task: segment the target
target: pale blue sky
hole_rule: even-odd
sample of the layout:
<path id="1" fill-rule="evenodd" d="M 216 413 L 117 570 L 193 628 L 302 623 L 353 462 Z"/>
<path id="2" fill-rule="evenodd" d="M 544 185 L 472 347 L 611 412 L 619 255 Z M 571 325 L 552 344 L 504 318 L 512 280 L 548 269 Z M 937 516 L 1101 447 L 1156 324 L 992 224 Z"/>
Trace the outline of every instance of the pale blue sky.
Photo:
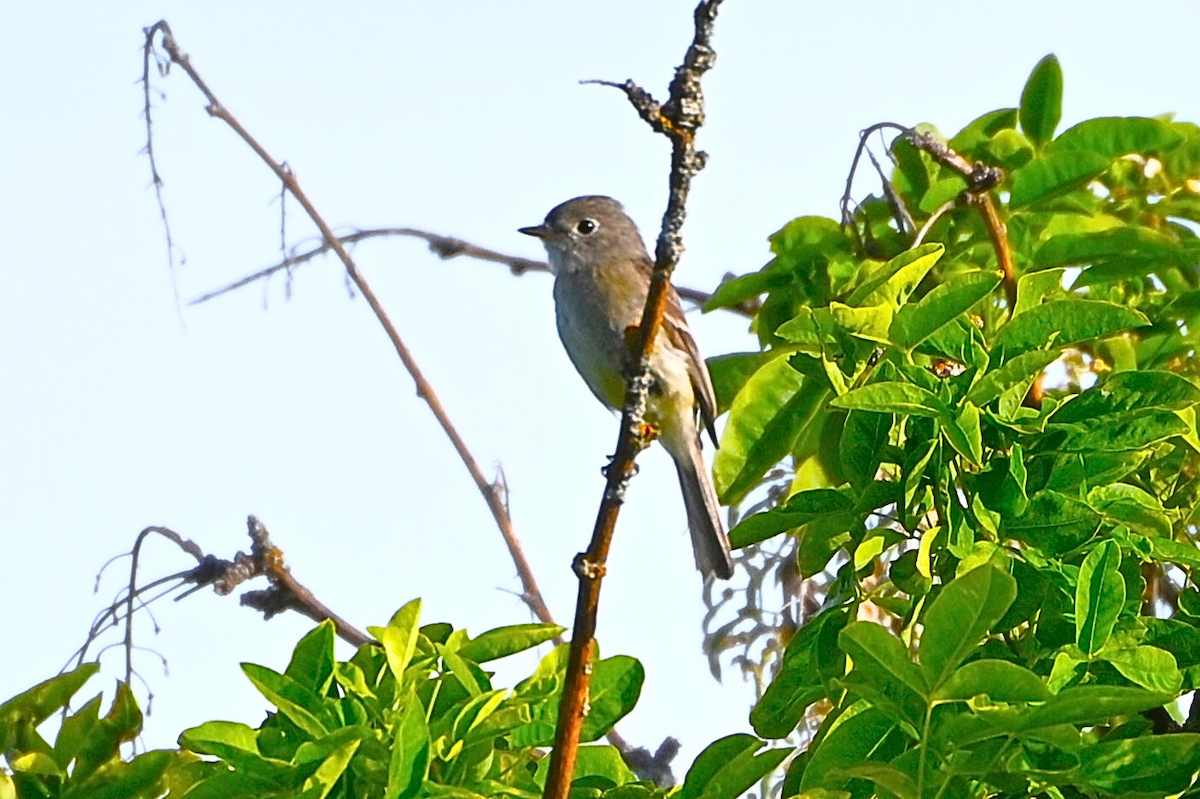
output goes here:
<path id="1" fill-rule="evenodd" d="M 541 257 L 537 243 L 514 232 L 569 196 L 599 192 L 620 198 L 652 240 L 665 202 L 668 149 L 613 90 L 576 85 L 579 78 L 634 79 L 661 96 L 691 34 L 692 0 L 599 3 L 7 3 L 0 12 L 0 143 L 0 224 L 6 244 L 0 305 L 0 521 L 7 656 L 0 661 L 0 699 L 55 673 L 126 577 L 119 562 L 93 596 L 94 572 L 148 524 L 166 525 L 223 557 L 247 546 L 244 518 L 254 512 L 266 523 L 300 579 L 359 626 L 382 623 L 408 598 L 424 597 L 427 619 L 479 631 L 528 619 L 511 565 L 485 507 L 361 299 L 349 299 L 335 261 L 301 267 L 286 300 L 282 279 L 176 314 L 161 226 L 141 148 L 141 28 L 165 16 L 213 90 L 274 155 L 289 162 L 314 202 L 335 226 L 419 226 L 525 256 Z M 709 119 L 699 142 L 712 158 L 694 185 L 678 283 L 711 289 L 724 273 L 754 270 L 768 258 L 765 237 L 797 214 L 835 215 L 858 130 L 876 121 L 932 122 L 950 133 L 983 111 L 1015 104 L 1027 73 L 1045 52 L 1057 52 L 1065 72 L 1064 126 L 1090 116 L 1172 112 L 1200 121 L 1196 76 L 1200 9 L 1193 2 L 821 3 L 727 0 L 716 27 L 717 68 L 705 78 Z M 470 261 L 439 262 L 416 241 L 367 242 L 354 254 L 482 465 L 504 464 L 515 522 L 554 613 L 567 621 L 574 609 L 570 557 L 584 546 L 602 489 L 599 473 L 617 428 L 575 375 L 554 334 L 548 278 Z M 682 738 L 679 774 L 700 748 L 718 736 L 745 729 L 750 690 L 735 678 L 716 686 L 699 651 L 701 604 L 673 469 L 661 452 L 648 453 L 620 521 L 598 628 L 603 652 L 637 655 L 648 669 L 642 704 L 620 729 L 630 741 L 653 748 L 668 733 Z M 204 111 L 200 96 L 180 72 L 171 74 L 156 105 L 156 144 L 175 241 L 186 258 L 174 277 L 185 300 L 278 259 L 278 185 L 250 152 Z M 237 669 L 242 660 L 280 668 L 309 622 L 295 615 L 268 622 L 206 591 L 179 605 L 158 604 L 159 635 L 143 619 L 137 639 L 169 659 L 169 677 L 148 653 L 136 662 L 156 694 L 144 741 L 167 746 L 183 728 L 214 717 L 258 723 L 266 706 Z M 705 355 L 754 346 L 739 318 L 692 316 Z M 186 557 L 153 543 L 145 560 L 147 578 L 187 567 Z M 503 666 L 500 681 L 510 684 L 533 668 L 529 660 Z M 289 242 L 312 233 L 290 203 Z M 116 651 L 95 691 L 122 673 Z"/>

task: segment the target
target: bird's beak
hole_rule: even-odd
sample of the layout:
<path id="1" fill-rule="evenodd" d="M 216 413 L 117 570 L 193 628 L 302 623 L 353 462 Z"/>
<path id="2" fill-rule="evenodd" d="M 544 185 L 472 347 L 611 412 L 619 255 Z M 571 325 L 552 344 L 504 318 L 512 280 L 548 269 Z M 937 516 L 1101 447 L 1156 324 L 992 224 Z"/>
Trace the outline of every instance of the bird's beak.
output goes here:
<path id="1" fill-rule="evenodd" d="M 545 239 L 549 234 L 551 230 L 544 224 L 541 225 L 519 228 L 518 232 L 541 239 Z"/>

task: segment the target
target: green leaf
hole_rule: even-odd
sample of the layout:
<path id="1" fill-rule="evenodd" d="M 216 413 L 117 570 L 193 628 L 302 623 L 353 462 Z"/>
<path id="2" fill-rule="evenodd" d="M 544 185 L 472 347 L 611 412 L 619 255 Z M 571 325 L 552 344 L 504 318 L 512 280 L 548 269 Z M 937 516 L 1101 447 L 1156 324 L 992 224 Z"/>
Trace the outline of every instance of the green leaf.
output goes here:
<path id="1" fill-rule="evenodd" d="M 870 483 L 877 475 L 890 434 L 894 419 L 893 415 L 861 411 L 851 411 L 846 414 L 839 441 L 839 456 L 842 468 L 852 485 L 858 488 Z"/>
<path id="2" fill-rule="evenodd" d="M 1042 549 L 1050 555 L 1061 555 L 1075 548 L 1093 536 L 1099 527 L 1101 520 L 1100 516 L 1085 503 L 1059 492 L 1044 490 L 1033 495 L 1025 513 L 1015 519 L 1005 519 L 1002 523 L 1002 531 L 1004 535 Z"/>
<path id="3" fill-rule="evenodd" d="M 1017 301 L 1012 316 L 1017 316 L 1051 299 L 1073 296 L 1066 291 L 1065 287 L 1072 279 L 1068 269 L 1064 268 L 1050 268 L 1023 274 L 1017 279 Z"/>
<path id="4" fill-rule="evenodd" d="M 859 712 L 847 713 L 838 718 L 825 737 L 812 753 L 801 779 L 802 796 L 807 796 L 807 792 L 819 789 L 833 790 L 844 789 L 850 778 L 844 774 L 846 770 L 886 756 L 885 742 L 897 725 L 883 713 L 873 708 L 865 708 Z"/>
<path id="5" fill-rule="evenodd" d="M 895 381 L 883 381 L 857 388 L 831 400 L 829 404 L 834 407 L 854 410 L 928 417 L 938 417 L 948 413 L 948 409 L 932 392 L 910 383 Z"/>
<path id="6" fill-rule="evenodd" d="M 897 766 L 871 763 L 847 768 L 842 773 L 848 776 L 868 780 L 885 791 L 880 795 L 894 796 L 898 799 L 919 799 L 920 793 L 918 786 L 912 776 Z"/>
<path id="7" fill-rule="evenodd" d="M 771 250 L 776 257 L 761 270 L 723 282 L 704 306 L 705 311 L 737 305 L 767 292 L 781 290 L 795 295 L 795 302 L 819 306 L 827 303 L 831 288 L 830 263 L 847 256 L 850 251 L 850 241 L 838 223 L 825 217 L 807 216 L 794 219 L 770 237 Z"/>
<path id="8" fill-rule="evenodd" d="M 1143 265 L 1140 271 L 1149 272 L 1159 268 L 1182 265 L 1188 261 L 1188 255 L 1175 239 L 1161 232 L 1144 227 L 1126 226 L 1093 232 L 1060 234 L 1050 238 L 1038 247 L 1034 254 L 1034 264 L 1040 268 L 1107 263 L 1111 261 L 1133 261 Z"/>
<path id="9" fill-rule="evenodd" d="M 572 779 L 599 778 L 612 785 L 618 786 L 637 781 L 637 776 L 631 771 L 622 758 L 620 751 L 613 746 L 603 745 L 579 746 Z M 549 762 L 549 757 L 543 759 Z"/>
<path id="10" fill-rule="evenodd" d="M 320 694 L 325 693 L 333 674 L 335 658 L 333 649 L 335 636 L 335 628 L 332 621 L 324 620 L 303 637 L 294 649 L 290 662 L 284 673 L 306 687 Z"/>
<path id="11" fill-rule="evenodd" d="M 103 718 L 98 717 L 99 696 L 89 702 L 76 713 L 65 720 L 59 734 L 60 749 L 56 748 L 53 755 L 64 770 L 73 759 L 75 761 L 71 774 L 73 786 L 89 783 L 92 775 L 100 771 L 112 772 L 119 759 L 119 745 L 135 739 L 142 727 L 142 715 L 127 683 L 117 682 L 117 690 L 111 708 Z"/>
<path id="12" fill-rule="evenodd" d="M 1142 415 L 1131 418 L 1127 417 L 1107 420 L 1103 425 L 1080 423 L 1074 426 L 1074 430 L 1059 446 L 1059 451 L 1064 453 L 1079 452 L 1086 456 L 1102 452 L 1121 452 L 1141 449 L 1171 438 L 1188 434 L 1190 426 L 1173 411 L 1145 411 Z"/>
<path id="13" fill-rule="evenodd" d="M 977 406 L 987 405 L 1011 389 L 1022 388 L 1022 393 L 1028 390 L 1028 385 L 1051 363 L 1059 357 L 1059 350 L 1040 350 L 1036 349 L 1016 356 L 979 376 L 968 391 L 966 399 Z"/>
<path id="14" fill-rule="evenodd" d="M 889 261 L 868 277 L 849 297 L 846 304 L 856 307 L 879 305 L 890 305 L 897 308 L 907 302 L 908 297 L 928 272 L 945 253 L 944 246 L 938 243 L 924 244 L 904 252 Z"/>
<path id="15" fill-rule="evenodd" d="M 1057 59 L 1052 53 L 1040 60 L 1033 70 L 1023 89 L 1018 113 L 1021 129 L 1035 146 L 1040 148 L 1051 139 L 1061 117 L 1063 78 L 1061 68 Z"/>
<path id="16" fill-rule="evenodd" d="M 1083 187 L 1107 169 L 1111 160 L 1091 151 L 1064 150 L 1050 152 L 1033 160 L 1011 174 L 1009 208 L 1017 209 L 1040 200 L 1046 200 Z"/>
<path id="17" fill-rule="evenodd" d="M 753 514 L 741 520 L 729 534 L 731 546 L 739 548 L 765 540 L 777 534 L 800 526 L 818 517 L 849 511 L 854 507 L 854 501 L 838 490 L 821 488 L 804 491 L 793 495 L 783 504 L 759 513 Z"/>
<path id="18" fill-rule="evenodd" d="M 1082 779 L 1095 788 L 1111 796 L 1177 796 L 1193 785 L 1196 773 L 1200 768 L 1200 734 L 1182 733 L 1102 741 L 1081 748 L 1079 770 Z"/>
<path id="19" fill-rule="evenodd" d="M 903 642 L 881 626 L 872 622 L 852 622 L 843 629 L 838 638 L 840 646 L 853 661 L 854 669 L 864 669 L 866 678 L 892 684 L 893 690 L 887 690 L 887 685 L 880 688 L 890 695 L 905 689 L 923 700 L 928 692 L 928 687 L 920 669 L 914 664 Z"/>
<path id="20" fill-rule="evenodd" d="M 129 762 L 117 760 L 109 763 L 84 780 L 72 779 L 70 785 L 58 796 L 62 799 L 154 799 L 164 794 L 163 776 L 166 771 L 178 759 L 175 752 L 164 750 L 146 752 Z"/>
<path id="21" fill-rule="evenodd" d="M 1016 584 L 1010 575 L 990 565 L 984 565 L 967 572 L 947 584 L 925 613 L 924 629 L 919 648 L 921 671 L 930 687 L 936 690 L 977 646 L 1004 614 L 1016 596 Z"/>
<path id="22" fill-rule="evenodd" d="M 1180 375 L 1165 371 L 1144 370 L 1116 373 L 1100 384 L 1071 398 L 1058 408 L 1051 418 L 1051 423 L 1092 423 L 1103 417 L 1129 418 L 1138 416 L 1152 410 L 1182 410 L 1200 402 L 1200 388 Z"/>
<path id="23" fill-rule="evenodd" d="M 683 785 L 675 795 L 675 799 L 736 799 L 778 766 L 793 750 L 789 748 L 773 749 L 754 754 L 766 744 L 752 735 L 736 734 L 715 741 L 703 750 L 689 769 Z"/>
<path id="24" fill-rule="evenodd" d="M 589 711 L 584 720 L 581 736 L 582 741 L 593 741 L 604 735 L 622 718 L 632 711 L 638 700 L 645 678 L 644 668 L 638 660 L 630 656 L 618 655 L 598 661 L 594 669 L 589 690 Z"/>
<path id="25" fill-rule="evenodd" d="M 945 416 L 940 420 L 943 433 L 946 439 L 957 452 L 973 464 L 982 464 L 983 458 L 979 408 L 968 401 L 963 403 L 957 417 Z"/>
<path id="26" fill-rule="evenodd" d="M 834 324 L 845 333 L 868 341 L 889 344 L 888 332 L 894 316 L 892 308 L 886 305 L 874 305 L 859 307 L 848 306 L 837 302 L 831 302 L 826 309 Z M 779 334 L 785 338 L 784 328 L 780 328 Z"/>
<path id="27" fill-rule="evenodd" d="M 293 679 L 263 666 L 251 663 L 242 663 L 242 670 L 259 691 L 278 708 L 280 713 L 302 730 L 312 739 L 324 737 L 335 724 L 333 716 L 322 697 Z"/>
<path id="28" fill-rule="evenodd" d="M 894 317 L 887 337 L 903 350 L 910 350 L 942 327 L 989 295 L 1000 282 L 1000 275 L 992 272 L 968 272 L 936 287 L 915 304 L 905 304 Z"/>
<path id="29" fill-rule="evenodd" d="M 1085 654 L 1095 653 L 1108 641 L 1125 601 L 1125 584 L 1119 572 L 1121 554 L 1119 546 L 1111 540 L 1103 541 L 1091 551 L 1080 567 L 1076 590 L 1076 643 Z"/>
<path id="30" fill-rule="evenodd" d="M 715 485 L 721 504 L 736 504 L 757 484 L 764 474 L 789 453 L 801 432 L 817 414 L 828 391 L 825 386 L 803 376 L 788 364 L 789 353 L 783 353 L 764 365 L 750 378 L 734 400 L 713 463 Z"/>
<path id="31" fill-rule="evenodd" d="M 1092 725 L 1105 723 L 1115 717 L 1137 713 L 1163 705 L 1173 700 L 1173 694 L 1148 691 L 1142 688 L 1106 685 L 1085 685 L 1065 688 L 1044 702 L 1021 708 L 1001 708 L 994 710 L 977 710 L 994 728 L 1015 734 L 1065 725 Z"/>
<path id="32" fill-rule="evenodd" d="M 1149 690 L 1166 693 L 1173 693 L 1179 691 L 1183 680 L 1174 656 L 1166 650 L 1153 646 L 1111 647 L 1100 650 L 1097 657 L 1111 664 L 1125 677 L 1136 684 Z"/>
<path id="33" fill-rule="evenodd" d="M 400 704 L 398 718 L 393 728 L 391 755 L 389 761 L 385 799 L 410 799 L 419 793 L 429 773 L 431 743 L 424 707 L 414 690 L 410 690 Z"/>
<path id="34" fill-rule="evenodd" d="M 1084 151 L 1100 155 L 1110 160 L 1132 153 L 1155 155 L 1178 144 L 1183 138 L 1170 124 L 1157 119 L 1138 117 L 1101 117 L 1087 120 L 1076 125 L 1066 131 L 1053 142 L 1051 150 L 1055 152 Z"/>
<path id="35" fill-rule="evenodd" d="M 850 609 L 844 606 L 835 606 L 825 609 L 805 624 L 793 635 L 784 652 L 781 667 L 751 711 L 750 721 L 756 733 L 764 738 L 781 739 L 791 734 L 800 722 L 809 706 L 827 695 L 823 682 L 843 674 L 845 667 L 845 656 L 837 645 L 837 636 L 850 620 Z"/>
<path id="36" fill-rule="evenodd" d="M 707 359 L 707 366 L 717 399 L 717 416 L 728 411 L 735 397 L 754 373 L 763 365 L 778 355 L 775 351 L 768 350 L 760 352 L 743 352 L 720 355 Z"/>
<path id="37" fill-rule="evenodd" d="M 97 695 L 63 720 L 55 741 L 53 755 L 59 767 L 65 769 L 87 745 L 99 723 L 99 709 L 101 702 L 101 695 Z"/>
<path id="38" fill-rule="evenodd" d="M 1019 444 L 1014 444 L 1009 457 L 997 456 L 992 457 L 985 471 L 980 474 L 977 485 L 978 495 L 984 506 L 1004 517 L 1018 517 L 1028 509 L 1029 500 L 1026 488 L 1027 472 L 1023 460 L 1023 450 Z"/>
<path id="39" fill-rule="evenodd" d="M 306 741 L 298 746 L 290 762 L 295 766 L 306 767 L 321 763 L 337 750 L 341 748 L 349 741 L 355 740 L 361 742 L 365 741 L 373 743 L 377 742 L 376 732 L 372 728 L 358 724 L 353 724 L 348 726 L 339 727 L 323 738 L 313 741 Z"/>
<path id="40" fill-rule="evenodd" d="M 1061 347 L 1101 338 L 1130 329 L 1149 325 L 1149 320 L 1141 312 L 1121 305 L 1097 300 L 1065 299 L 1046 302 L 1017 315 L 999 330 L 993 342 L 994 360 L 999 364 L 1010 360 L 1023 353 L 1049 346 Z"/>
<path id="41" fill-rule="evenodd" d="M 1122 483 L 1113 484 L 1097 486 L 1089 491 L 1087 497 L 1088 504 L 1113 524 L 1127 526 L 1130 530 L 1151 536 L 1171 537 L 1173 524 L 1158 499 L 1137 487 Z"/>
<path id="42" fill-rule="evenodd" d="M 564 632 L 565 628 L 557 625 L 529 623 L 496 628 L 485 632 L 471 639 L 457 650 L 458 655 L 478 663 L 482 663 L 500 659 L 537 646 L 553 639 Z"/>
<path id="43" fill-rule="evenodd" d="M 966 126 L 950 140 L 949 144 L 952 149 L 967 157 L 978 157 L 976 149 L 1003 131 L 1013 129 L 1017 123 L 1018 109 L 1005 108 L 986 113 L 974 120 Z"/>
<path id="44" fill-rule="evenodd" d="M 245 724 L 225 721 L 210 721 L 184 731 L 179 737 L 180 746 L 196 753 L 212 755 L 236 763 L 238 759 L 244 755 L 251 755 L 258 759 L 257 731 Z"/>
<path id="45" fill-rule="evenodd" d="M 295 768 L 285 761 L 267 757 L 261 754 L 258 747 L 258 732 L 244 724 L 224 721 L 211 721 L 184 731 L 179 737 L 179 746 L 192 752 L 219 757 L 233 768 L 257 780 L 283 785 L 288 784 L 295 776 Z"/>
<path id="46" fill-rule="evenodd" d="M 342 776 L 362 741 L 357 739 L 353 739 L 345 742 L 326 757 L 309 778 L 305 780 L 303 787 L 304 791 L 302 795 L 303 799 L 325 799 L 333 789 Z"/>
<path id="47" fill-rule="evenodd" d="M 1052 695 L 1042 678 L 1033 672 L 1017 664 L 1008 661 L 995 659 L 983 659 L 967 663 L 956 669 L 934 694 L 934 699 L 940 701 L 966 701 L 978 696 L 986 696 L 995 702 L 1016 703 L 1045 701 Z"/>
<path id="48" fill-rule="evenodd" d="M 463 688 L 474 698 L 490 687 L 483 683 L 487 680 L 483 674 L 479 675 L 480 679 L 472 672 L 471 664 L 454 652 L 443 646 L 437 644 L 437 650 L 442 662 Z"/>
<path id="49" fill-rule="evenodd" d="M 368 631 L 383 645 L 390 669 L 399 684 L 403 679 L 404 673 L 416 648 L 419 631 L 419 620 L 421 608 L 421 599 L 414 599 L 406 604 L 394 614 L 387 627 L 368 627 Z"/>
<path id="50" fill-rule="evenodd" d="M 589 712 L 584 720 L 580 741 L 591 742 L 604 734 L 633 708 L 637 701 L 644 681 L 644 669 L 636 659 L 626 656 L 615 656 L 594 663 L 589 694 Z M 531 720 L 511 733 L 510 742 L 514 747 L 547 746 L 553 742 L 569 646 L 564 643 L 542 659 L 535 674 L 518 684 L 512 703 L 527 702 Z"/>
<path id="51" fill-rule="evenodd" d="M 18 721 L 25 722 L 35 727 L 68 704 L 71 698 L 99 669 L 99 663 L 87 663 L 72 671 L 47 680 L 7 701 L 0 706 L 0 734 L 3 726 L 15 725 Z M 0 743 L 4 737 L 0 735 Z"/>

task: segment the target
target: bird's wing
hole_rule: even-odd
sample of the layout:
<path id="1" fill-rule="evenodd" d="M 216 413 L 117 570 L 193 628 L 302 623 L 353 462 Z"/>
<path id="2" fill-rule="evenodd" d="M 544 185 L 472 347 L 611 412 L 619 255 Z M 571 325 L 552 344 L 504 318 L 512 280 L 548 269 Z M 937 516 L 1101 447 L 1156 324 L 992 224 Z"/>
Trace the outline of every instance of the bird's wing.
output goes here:
<path id="1" fill-rule="evenodd" d="M 662 325 L 662 329 L 671 345 L 686 354 L 688 372 L 700 418 L 714 445 L 718 444 L 714 423 L 717 410 L 715 393 L 707 367 L 690 332 L 678 293 L 672 284 L 668 284 L 668 288 Z M 653 263 L 647 254 L 644 259 L 640 259 L 636 265 L 648 288 L 653 269 Z"/>
<path id="2" fill-rule="evenodd" d="M 714 444 L 717 445 L 717 437 L 714 424 L 717 408 L 715 393 L 707 366 L 700 354 L 695 341 L 691 334 L 676 289 L 671 285 L 668 292 L 667 303 L 663 320 L 663 329 L 672 345 L 687 354 L 687 367 L 700 417 Z"/>

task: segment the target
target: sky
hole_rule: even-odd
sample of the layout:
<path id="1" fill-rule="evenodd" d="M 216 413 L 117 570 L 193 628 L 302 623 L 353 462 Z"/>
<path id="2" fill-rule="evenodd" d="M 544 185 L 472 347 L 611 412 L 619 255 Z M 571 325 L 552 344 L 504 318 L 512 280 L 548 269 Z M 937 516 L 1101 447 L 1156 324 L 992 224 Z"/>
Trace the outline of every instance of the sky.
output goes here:
<path id="1" fill-rule="evenodd" d="M 410 598 L 424 598 L 424 618 L 476 632 L 531 620 L 512 566 L 486 507 L 362 299 L 348 292 L 339 263 L 328 258 L 196 307 L 186 301 L 280 260 L 279 184 L 231 131 L 205 113 L 202 97 L 179 70 L 154 79 L 154 142 L 175 249 L 172 270 L 143 148 L 141 30 L 164 16 L 212 90 L 275 157 L 288 162 L 311 200 L 338 231 L 379 226 L 412 226 L 540 260 L 539 243 L 515 232 L 570 196 L 605 193 L 621 200 L 652 243 L 666 203 L 669 144 L 640 121 L 619 92 L 577 81 L 634 79 L 661 98 L 691 36 L 692 1 L 392 2 L 25 3 L 0 7 L 0 144 L 0 227 L 6 244 L 0 274 L 0 606 L 6 610 L 0 701 L 56 673 L 81 643 L 93 618 L 128 581 L 128 559 L 110 565 L 95 594 L 95 574 L 149 525 L 165 525 L 219 557 L 247 548 L 245 517 L 258 515 L 298 579 L 359 628 L 383 623 Z M 1192 2 L 774 2 L 726 0 L 716 24 L 717 65 L 704 79 L 708 121 L 697 141 L 711 159 L 693 185 L 677 284 L 706 289 L 768 261 L 767 236 L 800 214 L 835 216 L 859 130 L 877 121 L 930 122 L 949 134 L 985 111 L 1016 104 L 1027 73 L 1046 52 L 1057 53 L 1065 75 L 1063 127 L 1092 116 L 1176 113 L 1179 120 L 1200 121 L 1196 81 L 1200 8 Z M 600 469 L 616 440 L 617 420 L 596 403 L 563 354 L 554 329 L 550 278 L 463 259 L 442 262 L 415 240 L 363 242 L 353 254 L 487 475 L 504 469 L 515 527 L 555 617 L 571 619 L 576 585 L 568 564 L 586 544 L 603 488 Z M 747 730 L 752 689 L 733 672 L 716 684 L 700 649 L 703 607 L 672 464 L 660 450 L 647 452 L 621 515 L 601 601 L 598 636 L 603 653 L 635 655 L 648 671 L 640 705 L 618 728 L 631 743 L 654 749 L 667 734 L 682 740 L 677 775 L 710 740 Z M 268 706 L 238 669 L 246 660 L 281 670 L 310 621 L 292 613 L 267 622 L 232 599 L 201 591 L 178 603 L 163 601 L 135 622 L 139 698 L 154 693 L 143 744 L 170 747 L 181 730 L 215 717 L 258 724 Z M 690 325 L 706 356 L 756 347 L 743 318 L 693 312 Z M 141 563 L 147 580 L 188 568 L 191 560 L 162 540 L 149 542 Z M 110 689 L 124 671 L 121 652 L 112 648 L 84 695 Z M 290 201 L 284 228 L 288 247 L 313 243 L 313 227 Z M 499 663 L 496 685 L 512 685 L 535 667 L 533 656 Z"/>

